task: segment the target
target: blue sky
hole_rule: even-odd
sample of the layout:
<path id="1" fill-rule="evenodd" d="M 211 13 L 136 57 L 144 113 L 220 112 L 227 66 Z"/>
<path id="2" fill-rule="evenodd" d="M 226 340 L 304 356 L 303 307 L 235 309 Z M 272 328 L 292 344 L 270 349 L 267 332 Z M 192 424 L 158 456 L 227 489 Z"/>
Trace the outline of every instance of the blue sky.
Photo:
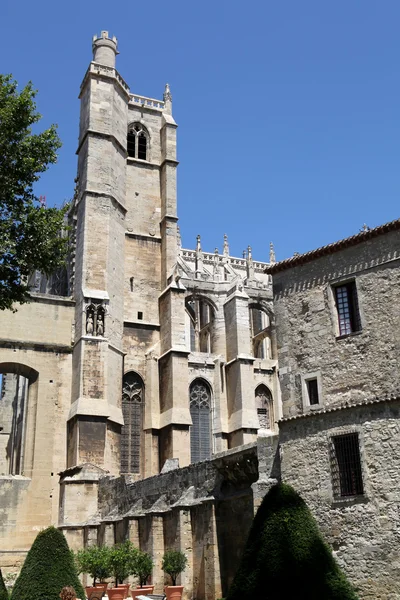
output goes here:
<path id="1" fill-rule="evenodd" d="M 399 217 L 400 105 L 400 2 L 393 0 L 338 0 L 329 3 L 318 0 L 266 0 L 138 1 L 71 0 L 67 2 L 3 0 L 0 7 L 2 27 L 2 72 L 11 72 L 23 86 L 30 78 L 39 92 L 37 100 L 44 126 L 56 121 L 63 144 L 58 164 L 42 177 L 37 193 L 46 195 L 49 204 L 58 204 L 72 196 L 76 165 L 79 105 L 77 97 L 80 83 L 91 58 L 91 36 L 105 28 L 118 37 L 120 53 L 116 67 L 135 93 L 161 99 L 165 82 L 171 85 L 174 115 L 178 125 L 178 210 L 184 247 L 194 247 L 196 234 L 201 233 L 203 250 L 222 249 L 223 234 L 228 233 L 232 253 L 239 255 L 250 243 L 255 258 L 267 261 L 269 241 L 274 240 L 278 260 L 356 233 L 365 222 L 371 227 Z"/>

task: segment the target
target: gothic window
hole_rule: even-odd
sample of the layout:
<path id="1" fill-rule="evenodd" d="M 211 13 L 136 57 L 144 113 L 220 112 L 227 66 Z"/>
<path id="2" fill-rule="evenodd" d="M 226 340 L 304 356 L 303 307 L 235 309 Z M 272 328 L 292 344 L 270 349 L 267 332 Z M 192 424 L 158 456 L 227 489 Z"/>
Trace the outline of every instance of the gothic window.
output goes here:
<path id="1" fill-rule="evenodd" d="M 127 149 L 129 157 L 137 158 L 143 160 L 147 160 L 148 146 L 148 133 L 146 129 L 142 124 L 138 123 L 133 123 L 129 128 L 127 138 Z"/>
<path id="2" fill-rule="evenodd" d="M 142 429 L 144 398 L 144 385 L 140 376 L 134 372 L 127 372 L 123 378 L 122 401 L 122 408 L 124 423 L 121 433 L 121 473 L 140 473 L 140 452 Z"/>
<path id="3" fill-rule="evenodd" d="M 214 318 L 214 311 L 212 306 L 204 299 L 191 297 L 186 300 L 186 308 L 190 321 L 190 330 L 189 334 L 190 340 L 190 350 L 193 352 L 197 351 L 200 352 L 208 353 L 212 352 L 212 330 Z"/>
<path id="4" fill-rule="evenodd" d="M 210 458 L 211 452 L 211 390 L 209 385 L 202 379 L 197 379 L 191 384 L 189 392 L 190 412 L 192 420 L 192 425 L 190 429 L 191 459 L 192 463 L 201 461 Z"/>
<path id="5" fill-rule="evenodd" d="M 259 428 L 264 429 L 273 429 L 273 405 L 272 396 L 271 392 L 268 387 L 261 383 L 256 389 L 255 394 L 256 407 L 259 423 Z"/>
<path id="6" fill-rule="evenodd" d="M 271 358 L 271 350 L 269 332 L 268 328 L 270 323 L 268 316 L 264 311 L 257 307 L 250 307 L 250 327 L 252 342 L 253 353 L 254 357 L 260 359 Z"/>

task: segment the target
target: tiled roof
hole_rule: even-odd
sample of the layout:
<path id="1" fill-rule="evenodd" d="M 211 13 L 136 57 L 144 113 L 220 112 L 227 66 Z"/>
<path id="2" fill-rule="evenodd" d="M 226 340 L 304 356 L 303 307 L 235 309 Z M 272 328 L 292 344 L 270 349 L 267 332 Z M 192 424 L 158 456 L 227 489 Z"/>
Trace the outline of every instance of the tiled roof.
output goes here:
<path id="1" fill-rule="evenodd" d="M 329 407 L 319 410 L 314 410 L 304 413 L 284 418 L 279 420 L 278 423 L 283 423 L 294 420 L 301 419 L 318 416 L 324 414 L 335 412 L 345 409 L 357 407 L 361 406 L 372 405 L 396 400 L 400 400 L 400 391 L 386 395 L 382 397 L 375 397 L 370 399 L 352 403 L 351 402 L 347 402 Z"/>
<path id="2" fill-rule="evenodd" d="M 265 271 L 267 274 L 273 274 L 311 261 L 315 259 L 335 252 L 358 244 L 370 239 L 394 230 L 400 229 L 400 218 L 376 227 L 372 229 L 368 229 L 357 234 L 308 252 L 303 254 L 296 255 L 292 257 L 268 266 Z"/>

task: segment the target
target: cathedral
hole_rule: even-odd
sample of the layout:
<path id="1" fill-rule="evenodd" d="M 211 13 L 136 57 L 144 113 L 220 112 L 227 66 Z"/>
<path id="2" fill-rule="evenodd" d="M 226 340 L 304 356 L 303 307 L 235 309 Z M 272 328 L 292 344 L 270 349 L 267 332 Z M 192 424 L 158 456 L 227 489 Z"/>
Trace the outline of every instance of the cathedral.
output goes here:
<path id="1" fill-rule="evenodd" d="M 250 246 L 241 258 L 230 256 L 228 236 L 221 236 L 222 250 L 204 251 L 199 235 L 194 249 L 182 248 L 177 215 L 177 131 L 170 88 L 166 84 L 162 101 L 133 93 L 116 68 L 117 40 L 104 31 L 93 39 L 93 58 L 81 83 L 77 179 L 69 214 L 70 250 L 67 267 L 48 278 L 37 272 L 31 275 L 32 301 L 0 316 L 0 568 L 17 571 L 38 531 L 52 523 L 61 528 L 73 550 L 93 544 L 112 544 L 128 539 L 153 556 L 156 591 L 163 590 L 162 555 L 167 548 L 183 550 L 189 565 L 180 578 L 187 599 L 214 600 L 226 594 L 237 567 L 254 513 L 269 487 L 280 479 L 292 485 L 303 495 L 341 566 L 365 599 L 400 599 L 399 551 L 400 379 L 398 362 L 400 333 L 400 219 L 372 229 L 365 227 L 354 236 L 277 263 L 271 246 L 268 263 L 254 260 Z"/>

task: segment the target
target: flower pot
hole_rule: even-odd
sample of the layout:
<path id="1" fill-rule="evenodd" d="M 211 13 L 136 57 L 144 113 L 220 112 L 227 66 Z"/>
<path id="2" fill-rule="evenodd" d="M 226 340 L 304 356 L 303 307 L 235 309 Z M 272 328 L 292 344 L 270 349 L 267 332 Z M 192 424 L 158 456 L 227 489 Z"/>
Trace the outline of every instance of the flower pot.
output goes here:
<path id="1" fill-rule="evenodd" d="M 149 594 L 152 594 L 154 590 L 154 586 L 153 585 L 149 585 L 149 586 L 138 587 L 135 589 L 131 589 L 130 592 L 133 599 L 135 599 L 139 596 L 145 596 Z"/>
<path id="2" fill-rule="evenodd" d="M 95 586 L 86 586 L 85 589 L 86 595 L 88 599 L 89 600 L 93 597 L 94 599 L 99 600 L 102 594 L 102 590 L 101 590 Z"/>
<path id="3" fill-rule="evenodd" d="M 126 586 L 120 586 L 112 588 L 108 588 L 107 593 L 109 600 L 124 600 L 127 596 L 127 591 Z"/>
<path id="4" fill-rule="evenodd" d="M 95 587 L 98 589 L 103 589 L 101 590 L 105 593 L 107 593 L 108 584 L 104 582 L 100 582 L 102 583 L 96 583 Z"/>
<path id="5" fill-rule="evenodd" d="M 130 586 L 130 584 L 121 584 L 117 587 L 123 588 L 125 593 L 124 598 L 127 598 L 129 594 Z"/>
<path id="6" fill-rule="evenodd" d="M 167 600 L 181 600 L 184 587 L 185 586 L 165 586 L 164 590 L 167 598 Z"/>

